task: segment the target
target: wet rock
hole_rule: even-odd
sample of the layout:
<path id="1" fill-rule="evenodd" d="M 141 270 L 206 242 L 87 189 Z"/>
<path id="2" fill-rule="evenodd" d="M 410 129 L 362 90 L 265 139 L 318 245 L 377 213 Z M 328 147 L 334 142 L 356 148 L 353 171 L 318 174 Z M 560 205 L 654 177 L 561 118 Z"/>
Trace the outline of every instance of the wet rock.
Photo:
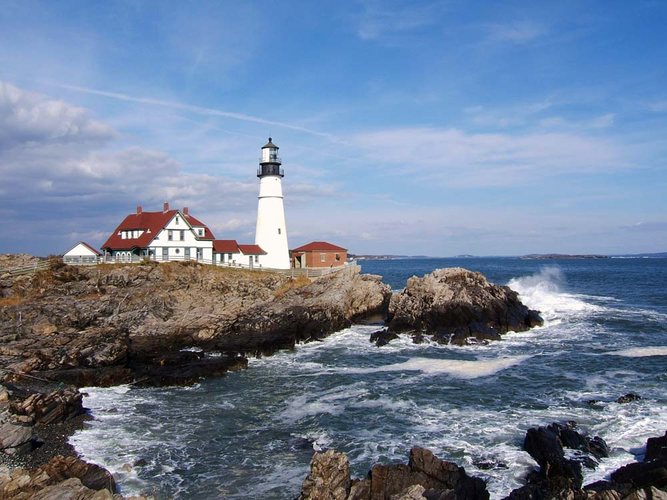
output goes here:
<path id="1" fill-rule="evenodd" d="M 392 296 L 389 306 L 389 328 L 393 333 L 412 330 L 423 331 L 432 335 L 435 340 L 442 343 L 466 344 L 470 337 L 482 342 L 500 339 L 500 335 L 512 331 L 524 331 L 544 323 L 538 312 L 529 309 L 519 301 L 517 293 L 507 287 L 494 285 L 488 282 L 482 274 L 459 268 L 438 269 L 422 278 L 413 277 L 408 280 L 406 288 L 401 292 Z"/>
<path id="2" fill-rule="evenodd" d="M 347 456 L 343 453 L 336 452 L 333 450 L 329 450 L 323 453 L 315 453 L 311 462 L 309 474 L 303 482 L 301 494 L 299 498 L 302 500 L 346 500 L 350 491 L 350 481 L 349 462 Z"/>
<path id="3" fill-rule="evenodd" d="M 577 490 L 581 489 L 583 478 L 582 465 L 591 468 L 595 468 L 600 458 L 608 456 L 609 450 L 604 440 L 597 436 L 592 438 L 582 434 L 576 430 L 576 423 L 568 422 L 564 424 L 554 423 L 544 427 L 532 428 L 527 431 L 524 443 L 524 448 L 537 462 L 540 467 L 538 474 L 529 479 L 529 484 L 511 498 L 529 498 L 535 492 L 544 490 L 548 491 Z M 564 447 L 580 452 L 574 458 L 565 458 Z"/>
<path id="4" fill-rule="evenodd" d="M 580 487 L 583 480 L 583 475 L 580 464 L 574 461 L 565 458 L 562 444 L 558 432 L 549 427 L 541 427 L 537 428 L 532 428 L 527 431 L 523 447 L 536 461 L 540 467 L 540 479 L 562 479 L 576 487 Z"/>
<path id="5" fill-rule="evenodd" d="M 649 461 L 662 459 L 663 460 L 667 460 L 667 430 L 664 436 L 657 437 L 653 437 L 648 439 L 646 445 L 646 451 L 644 461 L 648 462 Z"/>
<path id="6" fill-rule="evenodd" d="M 638 395 L 634 393 L 629 393 L 619 397 L 616 401 L 617 403 L 622 404 L 633 402 L 641 399 L 641 396 Z"/>
<path id="7" fill-rule="evenodd" d="M 392 340 L 399 338 L 398 334 L 391 332 L 387 329 L 383 329 L 372 333 L 369 340 L 371 342 L 375 342 L 376 346 L 381 347 L 388 344 Z"/>
<path id="8" fill-rule="evenodd" d="M 610 477 L 616 483 L 625 483 L 630 484 L 636 488 L 641 488 L 655 486 L 659 488 L 663 488 L 667 487 L 667 460 L 652 460 L 654 461 L 640 463 L 638 462 L 629 464 L 620 468 L 612 473 Z"/>
<path id="9" fill-rule="evenodd" d="M 480 458 L 480 459 L 473 460 L 473 465 L 481 470 L 499 470 L 508 469 L 509 467 L 507 463 L 502 461 L 487 459 Z"/>

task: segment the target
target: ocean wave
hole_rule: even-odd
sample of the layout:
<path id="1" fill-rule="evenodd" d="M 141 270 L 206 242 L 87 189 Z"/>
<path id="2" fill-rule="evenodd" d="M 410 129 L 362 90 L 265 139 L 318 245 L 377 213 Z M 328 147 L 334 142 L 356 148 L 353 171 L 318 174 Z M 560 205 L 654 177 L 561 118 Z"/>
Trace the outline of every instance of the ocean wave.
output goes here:
<path id="1" fill-rule="evenodd" d="M 568 293 L 561 290 L 565 280 L 563 272 L 558 267 L 552 266 L 543 267 L 538 273 L 527 276 L 513 278 L 508 282 L 508 286 L 518 293 L 523 303 L 532 309 L 539 310 L 547 323 L 569 315 L 605 311 L 605 307 L 593 304 L 583 299 L 591 299 L 591 296 Z"/>

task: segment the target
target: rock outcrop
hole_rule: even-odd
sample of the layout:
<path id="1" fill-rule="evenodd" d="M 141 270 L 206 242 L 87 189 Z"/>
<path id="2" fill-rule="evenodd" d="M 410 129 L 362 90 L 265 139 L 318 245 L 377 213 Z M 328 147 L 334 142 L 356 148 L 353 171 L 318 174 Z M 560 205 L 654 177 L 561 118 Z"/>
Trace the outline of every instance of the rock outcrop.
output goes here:
<path id="1" fill-rule="evenodd" d="M 332 450 L 322 453 L 316 453 L 311 462 L 311 470 L 303 485 L 300 500 L 311 500 L 405 500 L 427 498 L 431 499 L 488 500 L 489 495 L 484 481 L 467 475 L 464 469 L 453 463 L 440 460 L 429 450 L 415 446 L 411 451 L 408 464 L 374 465 L 366 478 L 361 480 L 350 480 L 348 459 L 346 455 Z"/>
<path id="2" fill-rule="evenodd" d="M 610 481 L 602 481 L 582 486 L 582 465 L 589 467 L 597 466 L 597 460 L 607 456 L 609 450 L 603 440 L 598 437 L 590 438 L 576 431 L 572 422 L 565 424 L 552 424 L 546 427 L 528 429 L 524 443 L 524 447 L 538 463 L 541 468 L 535 473 L 529 474 L 526 485 L 511 492 L 507 499 L 512 500 L 527 500 L 548 499 L 601 500 L 642 499 L 667 500 L 667 457 L 661 454 L 663 439 L 667 439 L 667 431 L 664 437 L 650 438 L 647 442 L 644 462 L 636 462 L 623 466 L 610 474 Z M 578 451 L 574 458 L 565 458 L 563 446 Z"/>
<path id="3" fill-rule="evenodd" d="M 0 498 L 25 499 L 52 499 L 56 498 L 86 500 L 120 499 L 124 497 L 115 494 L 116 486 L 112 476 L 105 470 L 98 466 L 73 457 L 55 456 L 44 466 L 30 470 L 19 468 L 11 470 L 0 471 Z"/>
<path id="4" fill-rule="evenodd" d="M 53 261 L 50 269 L 30 275 L 0 277 L 0 367 L 6 380 L 15 380 L 15 375 L 28 373 L 38 377 L 80 385 L 110 385 L 141 380 L 149 384 L 190 383 L 205 375 L 216 375 L 245 366 L 244 356 L 269 353 L 279 349 L 293 347 L 297 342 L 319 339 L 366 315 L 386 312 L 391 291 L 377 276 L 361 275 L 359 266 L 352 266 L 313 281 L 276 274 L 215 267 L 190 262 L 180 263 L 75 267 Z M 194 347 L 202 351 L 184 353 L 182 349 Z"/>
<path id="5" fill-rule="evenodd" d="M 421 278 L 413 277 L 408 280 L 406 288 L 402 292 L 392 295 L 389 307 L 389 331 L 394 332 L 412 331 L 418 335 L 424 333 L 431 335 L 434 340 L 443 343 L 452 343 L 460 345 L 472 342 L 485 342 L 491 340 L 499 340 L 501 335 L 510 331 L 524 331 L 544 323 L 536 310 L 531 310 L 521 303 L 516 292 L 505 286 L 490 284 L 482 274 L 459 268 L 438 269 Z"/>

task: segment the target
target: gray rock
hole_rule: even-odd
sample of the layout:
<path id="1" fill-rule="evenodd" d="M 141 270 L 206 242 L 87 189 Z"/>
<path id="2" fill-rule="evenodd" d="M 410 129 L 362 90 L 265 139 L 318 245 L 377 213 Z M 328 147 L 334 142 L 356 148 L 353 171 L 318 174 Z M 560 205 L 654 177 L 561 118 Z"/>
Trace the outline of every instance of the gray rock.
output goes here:
<path id="1" fill-rule="evenodd" d="M 0 449 L 6 450 L 7 449 L 18 448 L 29 443 L 33 435 L 33 431 L 32 427 L 21 426 L 6 422 L 0 426 Z"/>

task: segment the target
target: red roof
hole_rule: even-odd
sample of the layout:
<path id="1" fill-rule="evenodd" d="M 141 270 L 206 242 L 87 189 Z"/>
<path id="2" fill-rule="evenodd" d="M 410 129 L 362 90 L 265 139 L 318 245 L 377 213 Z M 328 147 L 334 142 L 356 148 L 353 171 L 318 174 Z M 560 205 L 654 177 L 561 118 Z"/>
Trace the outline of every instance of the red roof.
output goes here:
<path id="1" fill-rule="evenodd" d="M 168 211 L 135 213 L 128 215 L 114 231 L 101 248 L 113 250 L 130 250 L 134 248 L 145 248 L 169 222 L 175 215 L 180 214 L 183 219 L 191 226 L 204 228 L 204 236 L 196 236 L 202 240 L 213 240 L 214 236 L 207 226 L 191 215 L 186 215 L 176 210 L 170 210 Z M 144 230 L 143 234 L 139 238 L 123 239 L 118 233 L 121 231 L 129 231 L 131 230 Z"/>
<path id="2" fill-rule="evenodd" d="M 322 251 L 330 251 L 345 252 L 348 250 L 346 249 L 327 242 L 319 241 L 315 241 L 292 250 L 294 252 Z"/>
<path id="3" fill-rule="evenodd" d="M 239 245 L 236 240 L 213 240 L 213 248 L 215 252 L 220 253 L 240 253 Z"/>
<path id="4" fill-rule="evenodd" d="M 266 255 L 267 252 L 266 252 L 258 245 L 245 244 L 245 245 L 240 244 L 238 246 L 241 251 L 244 255 Z"/>

